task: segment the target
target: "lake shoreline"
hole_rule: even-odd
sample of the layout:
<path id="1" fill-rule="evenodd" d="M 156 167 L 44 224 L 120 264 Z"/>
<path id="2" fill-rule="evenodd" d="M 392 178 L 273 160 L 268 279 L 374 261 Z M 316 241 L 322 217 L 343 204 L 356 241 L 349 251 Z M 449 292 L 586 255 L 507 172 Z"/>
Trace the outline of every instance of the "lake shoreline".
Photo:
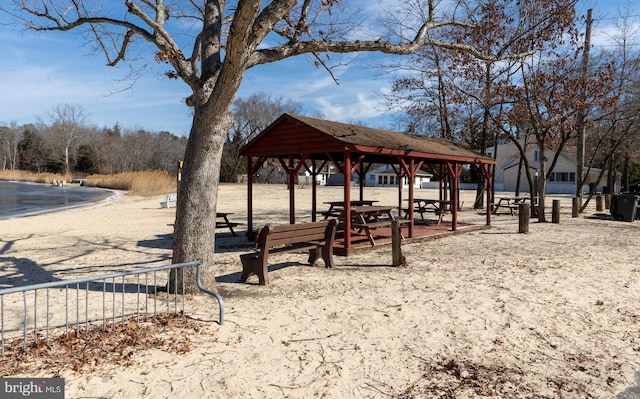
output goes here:
<path id="1" fill-rule="evenodd" d="M 53 212 L 57 212 L 86 206 L 103 201 L 114 195 L 115 191 L 101 188 L 84 187 L 79 185 L 67 186 L 55 186 L 50 184 L 12 181 L 0 181 L 0 220 L 4 220 L 39 215 Z"/>

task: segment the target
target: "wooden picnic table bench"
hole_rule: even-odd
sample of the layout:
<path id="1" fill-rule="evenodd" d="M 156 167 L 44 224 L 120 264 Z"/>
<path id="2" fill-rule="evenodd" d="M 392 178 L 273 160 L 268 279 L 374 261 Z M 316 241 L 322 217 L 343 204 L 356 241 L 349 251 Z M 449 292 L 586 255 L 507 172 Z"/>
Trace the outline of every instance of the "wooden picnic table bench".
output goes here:
<path id="1" fill-rule="evenodd" d="M 527 203 L 531 198 L 524 196 L 505 196 L 503 197 L 499 197 L 499 201 L 491 206 L 492 208 L 492 213 L 498 215 L 500 209 L 506 209 L 505 213 L 507 212 L 512 216 L 516 210 L 517 212 L 520 204 Z"/>
<path id="2" fill-rule="evenodd" d="M 355 230 L 364 230 L 368 239 L 372 246 L 375 246 L 375 240 L 371 231 L 380 228 L 387 227 L 391 227 L 393 221 L 397 220 L 393 215 L 392 211 L 397 208 L 390 206 L 379 206 L 374 205 L 370 206 L 355 206 L 350 208 L 351 222 L 351 228 Z M 402 220 L 398 220 L 401 225 L 407 223 L 407 221 Z M 341 215 L 340 219 L 344 219 L 344 215 Z"/>
<path id="3" fill-rule="evenodd" d="M 323 215 L 325 220 L 329 218 L 335 218 L 339 217 L 342 211 L 340 210 L 329 210 L 325 211 L 321 211 L 321 213 L 322 217 Z"/>
<path id="4" fill-rule="evenodd" d="M 233 236 L 237 236 L 233 228 L 238 226 L 240 224 L 237 222 L 233 222 L 229 221 L 228 216 L 233 214 L 234 213 L 222 212 L 217 212 L 216 214 L 216 218 L 220 218 L 223 220 L 216 221 L 216 228 L 228 228 L 231 232 Z"/>
<path id="5" fill-rule="evenodd" d="M 322 257 L 326 268 L 334 267 L 333 258 L 333 245 L 337 224 L 336 218 L 324 221 L 309 223 L 273 226 L 267 225 L 259 230 L 256 245 L 258 252 L 240 255 L 243 267 L 241 277 L 241 282 L 245 282 L 253 274 L 257 275 L 260 285 L 269 285 L 268 268 L 268 255 L 286 252 L 297 252 L 309 249 L 308 263 L 313 265 Z"/>
<path id="6" fill-rule="evenodd" d="M 413 199 L 414 207 L 414 212 L 420 215 L 422 221 L 425 221 L 425 213 L 433 212 L 438 217 L 438 225 L 442 224 L 443 217 L 449 210 L 452 201 L 435 199 L 418 198 Z M 407 208 L 402 210 L 405 212 L 405 219 L 409 217 L 409 209 Z"/>
<path id="7" fill-rule="evenodd" d="M 331 217 L 335 218 L 339 217 L 344 209 L 345 201 L 328 201 L 323 203 L 330 205 L 328 211 L 322 211 L 321 213 L 324 217 L 325 220 Z M 358 206 L 370 206 L 374 204 L 372 203 L 379 202 L 376 200 L 353 200 L 349 202 L 351 207 Z"/>

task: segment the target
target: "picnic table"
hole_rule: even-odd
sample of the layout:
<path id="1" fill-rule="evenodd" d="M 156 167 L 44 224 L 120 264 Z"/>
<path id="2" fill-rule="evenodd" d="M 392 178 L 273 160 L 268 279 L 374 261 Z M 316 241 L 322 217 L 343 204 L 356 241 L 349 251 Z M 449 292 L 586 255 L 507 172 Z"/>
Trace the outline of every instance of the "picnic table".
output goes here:
<path id="1" fill-rule="evenodd" d="M 344 201 L 328 201 L 323 203 L 329 205 L 329 210 L 321 212 L 325 220 L 331 217 L 339 217 L 341 213 L 344 209 Z M 353 200 L 349 202 L 351 207 L 358 206 L 370 206 L 379 201 L 375 200 Z"/>
<path id="2" fill-rule="evenodd" d="M 352 229 L 360 231 L 364 231 L 368 239 L 372 246 L 375 246 L 375 240 L 371 231 L 380 228 L 387 227 L 391 227 L 392 222 L 396 220 L 392 212 L 397 207 L 389 206 L 367 205 L 362 205 L 360 206 L 353 206 L 350 208 L 351 226 Z M 345 211 L 342 210 L 339 219 L 344 220 Z"/>
<path id="3" fill-rule="evenodd" d="M 443 216 L 447 211 L 451 205 L 451 201 L 445 200 L 434 199 L 420 198 L 414 198 L 413 202 L 414 206 L 414 213 L 419 213 L 423 222 L 425 219 L 425 213 L 432 212 L 438 216 L 438 225 L 440 225 L 442 221 Z M 405 220 L 409 215 L 409 208 L 404 209 L 405 213 Z"/>
<path id="4" fill-rule="evenodd" d="M 505 213 L 514 214 L 514 211 L 518 210 L 520 204 L 527 203 L 531 198 L 527 196 L 504 196 L 502 197 L 498 197 L 498 202 L 492 205 L 492 213 L 497 215 L 502 207 L 505 211 Z"/>
<path id="5" fill-rule="evenodd" d="M 216 218 L 219 219 L 223 219 L 221 220 L 216 220 L 216 228 L 220 228 L 224 227 L 229 229 L 234 237 L 236 234 L 233 228 L 237 226 L 238 226 L 239 223 L 235 222 L 231 222 L 228 218 L 228 216 L 233 214 L 234 213 L 224 212 L 217 212 L 216 214 Z"/>

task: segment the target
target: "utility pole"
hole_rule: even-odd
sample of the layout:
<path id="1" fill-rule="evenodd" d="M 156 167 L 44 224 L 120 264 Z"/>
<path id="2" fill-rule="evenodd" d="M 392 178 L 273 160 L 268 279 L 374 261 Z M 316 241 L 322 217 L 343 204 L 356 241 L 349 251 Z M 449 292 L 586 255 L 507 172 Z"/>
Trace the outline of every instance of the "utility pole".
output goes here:
<path id="1" fill-rule="evenodd" d="M 587 110 L 586 102 L 587 96 L 587 81 L 589 74 L 589 59 L 592 21 L 593 17 L 593 10 L 589 9 L 587 13 L 586 26 L 585 41 L 582 60 L 581 71 L 583 82 L 582 92 L 581 94 L 583 103 L 578 113 L 577 128 L 578 132 L 577 137 L 577 158 L 576 181 L 576 196 L 578 199 L 578 206 L 582 208 L 583 198 L 582 187 L 585 181 L 584 170 L 585 148 L 585 138 L 586 124 L 585 122 Z"/>

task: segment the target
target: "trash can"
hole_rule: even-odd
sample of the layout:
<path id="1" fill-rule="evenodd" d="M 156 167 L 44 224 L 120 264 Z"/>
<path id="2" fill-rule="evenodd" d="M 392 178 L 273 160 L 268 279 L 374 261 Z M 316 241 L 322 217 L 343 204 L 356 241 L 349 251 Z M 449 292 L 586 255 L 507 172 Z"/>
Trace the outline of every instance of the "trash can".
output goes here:
<path id="1" fill-rule="evenodd" d="M 614 220 L 622 220 L 627 222 L 631 222 L 635 220 L 637 211 L 638 203 L 638 196 L 631 194 L 620 194 L 612 196 L 611 209 L 611 214 Z"/>

